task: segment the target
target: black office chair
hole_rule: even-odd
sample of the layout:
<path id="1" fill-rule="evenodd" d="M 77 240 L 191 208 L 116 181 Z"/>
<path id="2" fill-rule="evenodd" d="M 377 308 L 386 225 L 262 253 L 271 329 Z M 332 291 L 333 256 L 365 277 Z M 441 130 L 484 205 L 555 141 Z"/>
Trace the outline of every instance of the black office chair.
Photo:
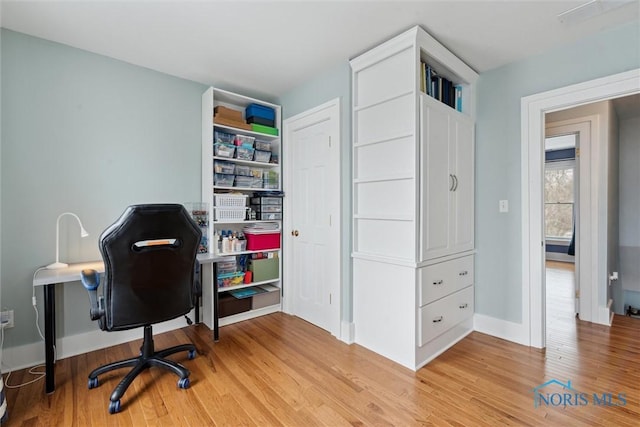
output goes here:
<path id="1" fill-rule="evenodd" d="M 186 315 L 194 306 L 196 300 L 197 282 L 194 273 L 197 264 L 196 256 L 202 233 L 182 205 L 174 204 L 130 205 L 117 221 L 103 232 L 100 238 L 99 245 L 105 266 L 105 276 L 102 295 L 98 298 L 99 274 L 94 270 L 82 270 L 82 284 L 89 291 L 91 320 L 98 320 L 101 330 L 116 331 L 144 327 L 144 339 L 138 357 L 108 364 L 92 371 L 89 375 L 88 385 L 89 389 L 97 387 L 99 375 L 112 370 L 127 367 L 133 367 L 116 387 L 110 397 L 109 413 L 120 412 L 120 399 L 138 374 L 152 366 L 168 369 L 179 376 L 178 387 L 185 389 L 189 387 L 189 369 L 164 357 L 182 351 L 188 352 L 188 359 L 194 359 L 196 352 L 195 346 L 191 344 L 180 345 L 161 351 L 154 351 L 151 325 Z"/>

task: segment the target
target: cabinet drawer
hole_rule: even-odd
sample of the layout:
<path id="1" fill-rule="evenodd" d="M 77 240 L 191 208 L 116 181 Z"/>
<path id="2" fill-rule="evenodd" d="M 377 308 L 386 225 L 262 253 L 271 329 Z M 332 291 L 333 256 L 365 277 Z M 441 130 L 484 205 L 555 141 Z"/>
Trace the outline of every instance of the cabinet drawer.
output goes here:
<path id="1" fill-rule="evenodd" d="M 473 284 L 474 282 L 474 262 L 473 255 L 467 256 L 432 265 L 419 269 L 419 296 L 420 306 L 426 305 L 443 297 Z"/>
<path id="2" fill-rule="evenodd" d="M 470 286 L 453 294 L 420 308 L 418 321 L 419 327 L 419 346 L 423 345 L 445 332 L 453 326 L 470 317 L 474 311 L 474 287 Z"/>

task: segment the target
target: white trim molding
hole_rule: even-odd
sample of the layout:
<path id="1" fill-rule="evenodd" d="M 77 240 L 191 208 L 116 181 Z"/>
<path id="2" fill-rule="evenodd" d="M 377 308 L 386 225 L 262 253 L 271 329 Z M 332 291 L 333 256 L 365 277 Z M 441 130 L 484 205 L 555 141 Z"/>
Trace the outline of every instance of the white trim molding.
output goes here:
<path id="1" fill-rule="evenodd" d="M 629 71 L 525 97 L 521 101 L 521 132 L 522 240 L 522 325 L 528 332 L 528 341 L 530 346 L 541 348 L 545 345 L 543 272 L 544 268 L 543 240 L 542 195 L 542 160 L 544 133 L 544 117 L 546 113 L 599 101 L 640 93 L 640 68 Z M 598 315 L 596 321 L 600 324 L 602 315 Z"/>
<path id="2" fill-rule="evenodd" d="M 523 345 L 529 345 L 529 337 L 528 331 L 524 329 L 522 324 L 496 318 L 477 313 L 473 317 L 473 323 L 474 331 L 482 333 L 513 342 Z"/>

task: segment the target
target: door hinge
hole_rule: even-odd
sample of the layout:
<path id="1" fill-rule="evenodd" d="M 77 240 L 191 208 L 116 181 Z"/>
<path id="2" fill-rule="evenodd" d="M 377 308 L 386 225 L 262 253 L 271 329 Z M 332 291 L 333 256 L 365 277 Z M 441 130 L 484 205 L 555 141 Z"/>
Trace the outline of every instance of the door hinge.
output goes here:
<path id="1" fill-rule="evenodd" d="M 331 228 L 332 224 L 332 217 L 333 216 L 329 215 L 329 225 Z"/>
<path id="2" fill-rule="evenodd" d="M 332 302 L 332 295 L 330 292 L 329 297 L 329 303 L 331 306 Z"/>
<path id="3" fill-rule="evenodd" d="M 576 147 L 575 152 L 575 156 L 578 157 L 580 156 L 580 148 L 578 147 Z"/>
<path id="4" fill-rule="evenodd" d="M 329 147 L 333 146 L 332 145 L 331 136 L 328 136 Z"/>

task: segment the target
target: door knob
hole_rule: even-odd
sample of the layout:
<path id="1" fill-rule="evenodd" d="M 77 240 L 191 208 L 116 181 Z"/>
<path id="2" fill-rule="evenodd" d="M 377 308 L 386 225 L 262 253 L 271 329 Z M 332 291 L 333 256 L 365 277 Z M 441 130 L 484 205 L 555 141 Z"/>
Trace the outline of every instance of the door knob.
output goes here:
<path id="1" fill-rule="evenodd" d="M 291 235 L 293 236 L 297 236 L 296 237 L 299 235 L 299 231 L 297 230 L 293 230 L 292 232 L 291 230 Z"/>

